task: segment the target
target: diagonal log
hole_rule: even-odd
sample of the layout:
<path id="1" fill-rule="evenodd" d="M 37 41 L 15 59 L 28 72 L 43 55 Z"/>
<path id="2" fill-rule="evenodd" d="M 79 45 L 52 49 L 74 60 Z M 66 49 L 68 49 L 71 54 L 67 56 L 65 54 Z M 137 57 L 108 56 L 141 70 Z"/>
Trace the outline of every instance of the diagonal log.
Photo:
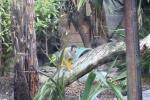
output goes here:
<path id="1" fill-rule="evenodd" d="M 125 47 L 125 42 L 114 42 L 110 43 L 104 44 L 94 49 L 83 56 L 79 59 L 78 60 L 74 65 L 73 70 L 72 68 L 72 72 L 65 71 L 64 75 L 66 79 L 66 85 L 68 85 L 78 79 L 83 76 L 89 72 L 93 69 L 108 62 L 112 61 L 117 57 L 121 57 L 125 55 L 126 45 Z M 149 35 L 144 38 L 144 39 L 140 41 L 140 50 L 143 51 L 144 47 L 150 48 L 150 33 Z"/>
<path id="2" fill-rule="evenodd" d="M 73 68 L 71 72 L 64 70 L 66 69 L 61 69 L 60 73 L 61 72 L 63 73 L 56 74 L 54 78 L 58 79 L 57 78 L 59 74 L 60 77 L 62 74 L 65 76 L 66 81 L 66 85 L 67 85 L 73 82 L 86 74 L 97 67 L 104 64 L 114 60 L 117 57 L 121 57 L 125 56 L 125 53 L 126 47 L 124 42 L 110 42 L 112 43 L 107 43 L 100 46 L 92 50 L 80 58 L 78 60 L 73 66 Z M 150 33 L 149 35 L 144 38 L 145 39 L 140 40 L 140 49 L 141 51 L 145 48 L 144 47 L 150 48 Z M 47 75 L 46 75 L 47 77 L 49 76 Z"/>
<path id="3" fill-rule="evenodd" d="M 75 81 L 89 72 L 93 69 L 101 65 L 114 60 L 116 57 L 120 57 L 124 55 L 125 55 L 125 53 L 126 47 L 124 42 L 114 42 L 110 43 L 104 44 L 92 50 L 80 58 L 78 60 L 74 65 L 74 66 L 71 72 L 66 71 L 63 69 L 61 69 L 61 73 L 57 73 L 54 77 L 53 79 L 56 80 L 58 80 L 58 76 L 60 76 L 64 75 L 64 79 L 65 83 L 66 86 L 70 84 Z M 140 42 L 140 49 L 141 51 L 145 48 L 144 47 L 150 48 L 150 34 L 142 40 Z M 50 84 L 53 84 L 51 81 Z M 51 80 L 46 81 L 48 82 Z"/>

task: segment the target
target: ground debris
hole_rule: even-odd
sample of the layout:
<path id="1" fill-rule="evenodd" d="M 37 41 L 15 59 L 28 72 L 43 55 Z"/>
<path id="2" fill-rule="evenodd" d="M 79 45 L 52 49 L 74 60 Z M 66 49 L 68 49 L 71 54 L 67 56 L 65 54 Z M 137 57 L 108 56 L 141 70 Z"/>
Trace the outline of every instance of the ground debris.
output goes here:
<path id="1" fill-rule="evenodd" d="M 13 94 L 14 96 L 13 91 L 13 81 L 14 83 L 13 78 L 9 77 L 0 77 L 0 100 L 14 100 Z"/>
<path id="2" fill-rule="evenodd" d="M 67 87 L 66 87 L 65 91 L 66 95 L 73 96 L 80 96 L 80 95 L 84 89 L 85 85 L 85 83 L 80 83 L 82 82 L 75 81 L 75 82 L 71 84 Z"/>

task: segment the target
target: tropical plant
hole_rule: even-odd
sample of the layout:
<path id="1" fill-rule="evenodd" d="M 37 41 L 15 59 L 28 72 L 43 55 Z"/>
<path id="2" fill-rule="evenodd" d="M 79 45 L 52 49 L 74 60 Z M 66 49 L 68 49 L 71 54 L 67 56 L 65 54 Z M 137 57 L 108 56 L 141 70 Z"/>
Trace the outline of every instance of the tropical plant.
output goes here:
<path id="1" fill-rule="evenodd" d="M 98 82 L 95 84 L 93 84 L 94 80 L 95 80 L 96 74 L 92 72 L 91 72 L 88 77 L 87 82 L 86 80 L 85 90 L 83 91 L 83 95 L 80 96 L 81 100 L 94 100 L 97 96 L 99 94 L 103 92 L 104 91 L 108 90 L 112 90 L 114 94 L 115 94 L 118 99 L 123 100 L 123 97 L 122 92 L 124 88 L 122 88 L 127 86 L 126 81 L 127 80 L 121 80 L 122 79 L 126 77 L 118 78 L 119 79 L 117 80 L 116 79 L 114 80 L 110 80 L 103 76 L 103 74 L 99 73 L 101 74 L 100 81 L 96 81 Z M 48 81 L 46 81 L 46 82 L 40 89 L 34 99 L 35 100 L 41 100 L 45 99 L 54 100 L 65 100 L 65 94 L 64 90 L 65 88 L 64 77 L 59 76 L 61 77 L 60 78 L 56 78 L 59 80 L 55 80 L 51 78 L 50 77 Z M 120 80 L 122 81 L 117 81 L 119 80 Z M 115 82 L 120 82 L 118 83 Z"/>
<path id="2" fill-rule="evenodd" d="M 46 33 L 56 31 L 57 29 L 58 24 L 60 16 L 61 9 L 63 5 L 63 2 L 65 1 L 61 0 L 36 0 L 35 6 L 36 18 L 36 30 L 37 32 L 41 32 L 45 34 Z"/>
<path id="3" fill-rule="evenodd" d="M 142 55 L 142 66 L 143 70 L 142 68 L 144 74 L 150 74 L 150 61 L 149 63 L 150 59 L 150 49 L 145 49 Z"/>
<path id="4" fill-rule="evenodd" d="M 59 28 L 58 27 L 59 25 L 62 12 L 62 7 L 64 3 L 64 0 L 36 0 L 35 5 L 35 22 L 36 22 L 35 24 L 37 36 L 37 47 L 38 49 L 37 54 L 42 54 L 43 58 L 44 59 L 48 62 L 48 60 L 44 54 L 48 55 L 49 54 L 53 53 L 54 49 L 57 50 L 61 47 L 61 43 L 59 42 L 61 38 L 62 34 L 63 33 L 58 32 Z M 43 64 L 46 65 L 44 64 L 48 65 L 44 61 Z"/>
<path id="5" fill-rule="evenodd" d="M 11 49 L 9 48 L 11 44 L 11 38 L 10 40 L 11 36 L 10 32 L 11 28 L 11 24 L 10 13 L 10 0 L 2 0 L 4 1 L 0 1 L 0 16 L 1 20 L 0 27 L 1 25 L 0 36 L 1 40 L 2 38 L 3 43 L 9 50 L 8 51 Z"/>
<path id="6" fill-rule="evenodd" d="M 54 100 L 65 100 L 65 86 L 64 79 L 64 75 L 60 74 L 61 75 L 57 74 L 59 75 L 56 77 L 54 75 L 54 80 L 53 78 L 49 78 L 49 80 L 47 80 L 44 84 L 38 91 L 38 92 L 34 98 L 34 100 L 47 100 L 45 99 Z M 56 63 L 55 58 L 53 58 L 49 57 L 49 59 L 51 62 L 52 63 L 56 66 L 54 67 L 57 67 L 58 71 L 57 69 L 57 73 L 61 73 L 62 73 L 60 69 L 62 68 L 61 64 L 62 65 L 64 57 L 64 50 L 62 50 L 62 51 L 58 58 L 57 57 L 57 61 Z"/>
<path id="7" fill-rule="evenodd" d="M 97 74 L 93 73 L 93 72 L 90 74 L 89 74 L 86 84 L 85 89 L 83 95 L 83 97 L 81 97 L 81 100 L 95 100 L 95 98 L 96 98 L 98 94 L 102 93 L 104 91 L 108 90 L 112 90 L 112 91 L 119 100 L 124 100 L 123 97 L 122 92 L 126 91 L 127 85 L 127 79 L 126 81 L 127 77 L 126 79 L 127 75 L 127 71 L 124 69 L 125 67 L 122 69 L 121 67 L 120 70 L 117 71 L 118 74 L 117 75 L 110 78 L 107 78 L 107 75 L 105 75 L 101 72 L 95 73 Z M 116 65 L 117 63 L 117 59 L 116 59 L 109 68 L 108 70 L 110 70 L 115 67 L 117 67 Z M 96 80 L 97 82 L 97 83 L 93 85 L 94 80 L 95 80 L 95 78 L 96 74 L 97 76 L 99 80 Z"/>
<path id="8" fill-rule="evenodd" d="M 65 89 L 64 78 L 63 76 L 59 76 L 58 75 L 57 80 L 55 80 L 51 78 L 48 78 L 50 79 L 46 81 L 44 85 L 40 88 L 37 94 L 34 98 L 33 100 L 48 100 L 46 99 L 51 100 L 65 100 L 65 91 L 64 93 Z"/>
<path id="9" fill-rule="evenodd" d="M 123 97 L 122 92 L 126 89 L 127 85 L 126 77 L 127 73 L 126 70 L 121 68 L 116 76 L 115 76 L 110 79 L 111 78 L 107 78 L 107 74 L 105 77 L 101 72 L 97 73 L 96 73 L 92 71 L 89 75 L 86 82 L 85 87 L 85 91 L 84 89 L 83 93 L 80 98 L 82 99 L 80 100 L 94 100 L 97 96 L 99 94 L 103 92 L 103 91 L 110 90 L 115 94 L 118 99 L 123 100 Z M 46 99 L 53 100 L 57 100 L 56 98 L 54 99 L 54 97 L 60 97 L 63 98 L 58 100 L 63 100 L 64 100 L 65 96 L 64 90 L 60 90 L 60 88 L 63 89 L 65 89 L 65 80 L 63 76 L 59 75 L 57 76 L 60 76 L 56 78 L 56 76 L 54 79 L 50 78 L 49 79 L 40 89 L 37 94 L 34 100 L 42 100 L 48 98 Z M 109 69 L 116 67 L 117 58 L 113 63 Z M 96 77 L 97 75 L 98 79 L 97 81 Z M 94 84 L 94 81 L 96 81 L 96 84 Z M 56 96 L 56 94 L 60 94 L 58 95 Z"/>
<path id="10" fill-rule="evenodd" d="M 8 72 L 10 68 L 9 67 L 11 63 L 9 63 L 13 60 L 11 59 L 12 53 L 12 48 L 11 33 L 11 21 L 10 10 L 10 6 L 11 0 L 1 0 L 0 3 L 0 37 L 1 45 L 0 43 L 1 47 L 1 54 L 2 52 L 1 56 L 0 54 L 2 62 L 0 66 L 1 66 L 2 75 L 4 75 L 4 73 L 7 69 Z"/>

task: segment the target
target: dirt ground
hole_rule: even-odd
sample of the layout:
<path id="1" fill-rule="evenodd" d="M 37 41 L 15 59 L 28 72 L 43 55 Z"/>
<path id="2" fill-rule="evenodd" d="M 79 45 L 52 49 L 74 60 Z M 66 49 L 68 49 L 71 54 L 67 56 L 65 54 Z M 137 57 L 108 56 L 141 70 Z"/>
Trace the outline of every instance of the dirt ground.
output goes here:
<path id="1" fill-rule="evenodd" d="M 14 100 L 13 97 L 13 78 L 7 77 L 0 77 L 0 100 Z M 66 96 L 68 96 L 68 98 L 75 98 L 79 96 L 82 92 L 84 88 L 85 84 L 84 83 L 74 82 L 74 83 L 68 86 L 65 91 L 66 91 Z M 114 98 L 114 96 L 112 92 L 108 91 L 105 92 L 100 95 L 99 96 L 99 100 L 114 100 L 111 98 Z M 150 77 L 148 76 L 144 76 L 144 78 L 142 78 L 142 86 L 143 90 L 149 90 L 150 88 L 150 83 L 149 85 L 150 81 Z M 70 100 L 78 100 L 76 99 L 67 99 Z"/>
<path id="2" fill-rule="evenodd" d="M 13 78 L 9 77 L 0 77 L 0 100 L 13 100 Z"/>
<path id="3" fill-rule="evenodd" d="M 66 94 L 72 96 L 73 97 L 81 95 L 78 93 L 82 93 L 82 92 L 84 89 L 85 84 L 84 83 L 80 83 L 76 82 L 72 84 L 66 88 Z M 109 90 L 102 92 L 98 97 L 99 100 L 114 100 L 115 97 L 113 93 Z M 143 91 L 148 90 L 150 90 L 150 76 L 145 76 L 145 74 L 142 78 L 142 89 Z M 73 99 L 69 99 L 67 100 L 71 100 Z M 150 100 L 150 98 L 148 99 L 149 100 Z"/>

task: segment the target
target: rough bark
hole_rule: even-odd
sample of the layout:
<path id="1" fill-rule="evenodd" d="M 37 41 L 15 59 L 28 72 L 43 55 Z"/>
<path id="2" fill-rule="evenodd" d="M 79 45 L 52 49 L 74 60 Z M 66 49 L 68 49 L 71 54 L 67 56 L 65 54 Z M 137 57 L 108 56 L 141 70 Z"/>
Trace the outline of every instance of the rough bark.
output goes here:
<path id="1" fill-rule="evenodd" d="M 69 0 L 66 2 L 70 2 L 65 6 L 67 6 L 69 10 L 68 10 L 67 14 L 68 12 L 70 22 L 69 23 L 71 22 L 75 28 L 76 30 L 77 31 L 78 31 L 80 35 L 82 40 L 85 47 L 90 47 L 91 43 L 90 42 L 92 31 L 91 30 L 90 19 L 87 19 L 86 13 L 86 9 L 85 6 L 80 9 L 80 11 L 77 11 L 75 6 L 78 4 L 75 4 L 74 0 Z M 73 10 L 68 7 L 72 6 L 75 10 L 73 11 L 71 11 Z"/>
<path id="2" fill-rule="evenodd" d="M 86 47 L 90 47 L 90 34 L 91 34 L 90 30 L 90 26 L 91 25 L 87 24 L 88 23 L 84 21 L 84 19 L 83 15 L 80 14 L 82 13 L 81 11 L 79 15 L 76 13 L 75 12 L 71 18 L 71 21 L 73 24 L 75 28 L 79 33 L 83 42 L 85 48 Z"/>
<path id="3" fill-rule="evenodd" d="M 28 85 L 24 71 L 20 66 L 22 65 L 20 65 L 21 63 L 22 62 L 17 62 L 15 65 L 15 76 L 14 85 L 15 83 L 14 90 L 14 100 L 32 100 L 32 98 L 31 98 Z"/>
<path id="4" fill-rule="evenodd" d="M 98 36 L 102 37 L 102 38 L 106 40 L 104 41 L 108 41 L 107 37 L 106 26 L 105 22 L 106 24 L 105 20 L 106 21 L 104 14 L 105 16 L 103 8 L 101 7 L 96 10 L 96 14 L 97 18 L 96 17 L 97 23 L 97 32 Z"/>
<path id="5" fill-rule="evenodd" d="M 28 71 L 30 72 L 25 75 L 27 75 L 27 79 L 29 87 L 30 93 L 33 97 L 34 96 L 38 88 L 38 75 L 36 70 L 38 66 L 38 64 L 36 52 L 37 51 L 36 48 L 36 36 L 34 26 L 34 0 L 28 0 L 24 1 L 26 6 L 25 9 L 25 14 L 26 12 L 25 19 L 25 23 L 26 31 L 25 29 L 26 35 L 27 44 L 26 48 L 27 47 L 25 52 L 27 52 L 25 53 L 29 55 L 27 57 L 26 55 L 25 65 L 26 63 L 25 70 Z"/>
<path id="6" fill-rule="evenodd" d="M 34 26 L 34 0 L 17 0 L 19 1 L 13 0 L 12 19 L 13 28 L 12 33 L 14 49 L 14 54 L 16 59 L 15 70 L 15 79 L 14 94 L 15 100 L 20 100 L 23 98 L 22 95 L 22 91 L 24 91 L 24 95 L 25 97 L 30 99 L 24 99 L 27 100 L 31 100 L 31 99 L 35 94 L 37 90 L 38 84 L 38 75 L 36 69 L 38 65 L 37 61 L 36 50 L 36 36 Z M 25 91 L 24 89 L 25 87 Z M 22 85 L 23 84 L 25 85 Z"/>
<path id="7" fill-rule="evenodd" d="M 0 36 L 0 77 L 1 75 L 2 71 L 1 73 L 2 66 L 1 62 L 2 54 L 2 40 Z M 1 28 L 1 23 L 0 26 L 0 33 L 2 31 Z M 0 23 L 2 22 L 1 19 L 2 20 L 0 15 Z"/>

